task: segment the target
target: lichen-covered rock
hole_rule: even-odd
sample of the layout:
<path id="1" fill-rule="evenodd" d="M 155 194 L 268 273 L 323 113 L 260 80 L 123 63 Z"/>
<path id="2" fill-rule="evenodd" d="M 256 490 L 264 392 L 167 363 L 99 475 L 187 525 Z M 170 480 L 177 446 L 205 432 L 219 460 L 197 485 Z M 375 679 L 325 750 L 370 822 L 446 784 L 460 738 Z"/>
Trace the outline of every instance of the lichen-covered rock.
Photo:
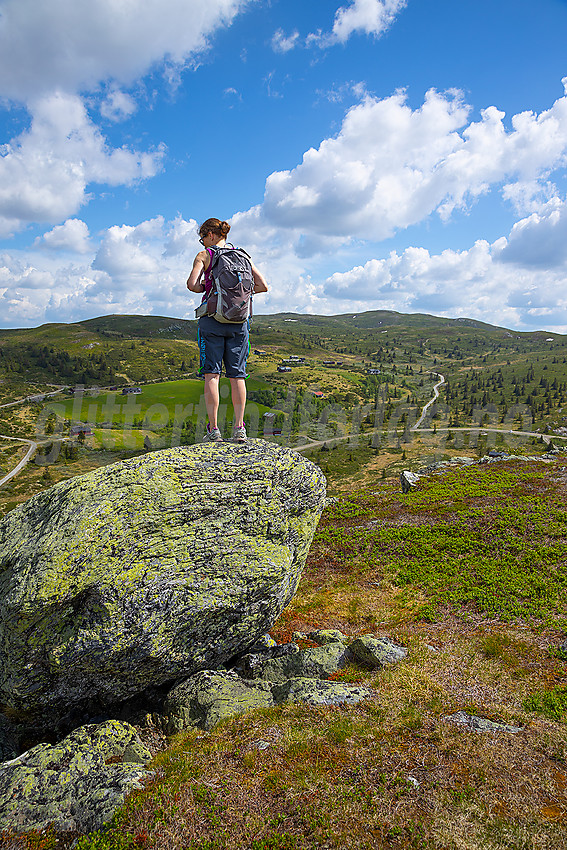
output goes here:
<path id="1" fill-rule="evenodd" d="M 300 677 L 296 677 L 279 684 L 275 684 L 272 690 L 275 703 L 280 703 L 289 701 L 321 706 L 348 705 L 356 704 L 366 698 L 370 697 L 372 692 L 368 689 L 359 685 Z"/>
<path id="2" fill-rule="evenodd" d="M 519 727 L 494 721 L 479 716 L 471 715 L 463 711 L 458 711 L 451 715 L 444 715 L 442 719 L 465 727 L 472 731 L 491 733 L 506 732 L 506 733 L 515 734 L 523 730 Z"/>
<path id="3" fill-rule="evenodd" d="M 321 646 L 331 643 L 347 643 L 347 638 L 343 633 L 335 629 L 318 629 L 307 633 L 306 637 Z"/>
<path id="4" fill-rule="evenodd" d="M 93 709 L 131 697 L 144 689 L 218 666 L 249 647 L 268 630 L 295 593 L 312 537 L 325 501 L 325 480 L 318 468 L 293 451 L 259 440 L 240 445 L 226 443 L 174 448 L 127 460 L 58 484 L 13 510 L 0 523 L 0 704 L 21 722 L 51 725 L 76 706 L 82 707 L 86 700 Z"/>
<path id="5" fill-rule="evenodd" d="M 33 829 L 40 830 L 52 825 L 58 831 L 71 830 L 85 832 L 97 829 L 110 820 L 116 808 L 122 805 L 127 791 L 142 787 L 142 781 L 153 774 L 142 766 L 152 758 L 149 752 L 140 741 L 134 728 L 118 721 L 109 721 L 103 724 L 80 727 L 56 745 L 40 744 L 13 760 L 0 765 L 0 830 L 23 831 Z"/>
<path id="6" fill-rule="evenodd" d="M 195 727 L 210 730 L 222 720 L 258 707 L 268 707 L 274 704 L 270 684 L 260 681 L 252 683 L 241 678 L 235 672 L 201 671 L 178 685 L 170 691 L 166 699 L 165 712 L 168 717 L 167 731 L 171 734 L 188 728 Z"/>
<path id="7" fill-rule="evenodd" d="M 266 635 L 261 636 L 248 651 L 252 653 L 270 651 L 274 649 L 278 646 L 277 642 L 268 634 L 264 634 Z"/>
<path id="8" fill-rule="evenodd" d="M 332 675 L 349 664 L 354 659 L 347 647 L 339 642 L 333 642 L 322 646 L 301 650 L 294 644 L 289 645 L 291 650 L 278 657 L 268 657 L 259 654 L 247 655 L 242 658 L 238 667 L 240 674 L 246 678 L 255 679 L 263 679 L 273 682 L 283 682 L 288 679 L 298 677 L 318 679 L 327 679 Z"/>
<path id="9" fill-rule="evenodd" d="M 357 638 L 349 644 L 349 649 L 358 660 L 371 667 L 376 668 L 380 668 L 388 664 L 393 664 L 398 662 L 407 656 L 407 650 L 403 647 L 397 645 L 387 638 L 376 638 L 370 635 L 366 635 Z"/>
<path id="10" fill-rule="evenodd" d="M 201 671 L 179 684 L 168 693 L 164 709 L 168 719 L 166 730 L 170 735 L 192 727 L 211 730 L 221 721 L 256 708 L 264 708 L 287 702 L 297 702 L 314 705 L 327 706 L 356 704 L 371 695 L 371 691 L 363 686 L 304 677 L 296 677 L 279 682 L 274 682 L 261 679 L 243 679 L 231 671 Z"/>
<path id="11" fill-rule="evenodd" d="M 274 641 L 274 646 L 262 646 L 257 643 L 247 652 L 239 655 L 234 658 L 229 666 L 234 671 L 244 678 L 254 678 L 256 670 L 261 678 L 262 667 L 267 661 L 275 658 L 279 658 L 289 654 L 295 654 L 299 652 L 299 646 L 294 642 L 282 644 L 278 644 Z"/>

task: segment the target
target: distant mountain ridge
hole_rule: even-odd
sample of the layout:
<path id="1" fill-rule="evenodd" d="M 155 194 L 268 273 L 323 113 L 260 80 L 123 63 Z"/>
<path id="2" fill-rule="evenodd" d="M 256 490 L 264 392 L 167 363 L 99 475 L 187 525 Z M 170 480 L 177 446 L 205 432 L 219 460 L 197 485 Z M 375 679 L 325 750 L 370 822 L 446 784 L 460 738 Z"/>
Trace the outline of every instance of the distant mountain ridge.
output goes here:
<path id="1" fill-rule="evenodd" d="M 474 329 L 526 337 L 551 334 L 555 337 L 562 336 L 545 330 L 523 332 L 465 317 L 453 319 L 419 313 L 407 314 L 394 311 L 379 310 L 355 314 L 351 313 L 326 316 L 287 312 L 272 314 L 258 314 L 254 316 L 254 323 L 259 329 L 278 323 L 291 323 L 315 330 L 357 328 L 367 330 L 376 330 L 399 326 L 415 329 Z M 23 341 L 31 336 L 35 340 L 53 341 L 70 333 L 96 333 L 111 337 L 115 335 L 134 337 L 147 337 L 177 339 L 193 338 L 195 334 L 195 320 L 174 317 L 112 314 L 73 323 L 47 323 L 34 328 L 0 329 L 0 340 L 7 339 Z"/>

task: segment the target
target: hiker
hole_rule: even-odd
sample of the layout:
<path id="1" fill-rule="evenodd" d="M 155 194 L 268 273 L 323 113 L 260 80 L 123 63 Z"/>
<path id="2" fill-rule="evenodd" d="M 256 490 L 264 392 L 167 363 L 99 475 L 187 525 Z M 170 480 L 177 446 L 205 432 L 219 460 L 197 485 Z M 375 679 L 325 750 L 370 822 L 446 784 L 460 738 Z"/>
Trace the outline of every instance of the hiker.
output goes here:
<path id="1" fill-rule="evenodd" d="M 208 423 L 204 441 L 221 442 L 222 438 L 217 419 L 219 404 L 219 383 L 223 360 L 226 374 L 230 381 L 234 415 L 232 441 L 245 443 L 247 436 L 243 420 L 246 401 L 246 362 L 249 350 L 249 320 L 252 294 L 267 292 L 268 288 L 264 277 L 252 263 L 244 250 L 226 248 L 226 238 L 230 230 L 229 224 L 216 218 L 208 218 L 199 229 L 200 242 L 205 248 L 196 255 L 186 286 L 190 291 L 203 294 L 201 305 L 197 308 L 200 363 L 199 374 L 204 375 L 205 383 L 204 392 Z M 237 270 L 237 286 L 240 285 L 238 303 L 232 307 L 232 314 L 225 308 L 231 297 L 230 291 L 228 299 L 221 296 L 223 269 L 232 262 Z"/>

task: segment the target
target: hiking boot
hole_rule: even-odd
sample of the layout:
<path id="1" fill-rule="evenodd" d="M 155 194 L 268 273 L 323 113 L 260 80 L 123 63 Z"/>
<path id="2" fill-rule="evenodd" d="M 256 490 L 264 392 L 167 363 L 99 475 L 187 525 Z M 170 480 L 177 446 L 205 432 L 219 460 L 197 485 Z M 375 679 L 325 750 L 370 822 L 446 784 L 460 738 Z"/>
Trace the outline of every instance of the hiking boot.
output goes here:
<path id="1" fill-rule="evenodd" d="M 221 442 L 223 438 L 221 433 L 218 427 L 211 429 L 210 425 L 207 425 L 207 430 L 203 439 L 203 442 Z"/>
<path id="2" fill-rule="evenodd" d="M 232 442 L 243 443 L 247 441 L 247 436 L 245 428 L 243 424 L 242 426 L 237 426 L 233 427 Z"/>

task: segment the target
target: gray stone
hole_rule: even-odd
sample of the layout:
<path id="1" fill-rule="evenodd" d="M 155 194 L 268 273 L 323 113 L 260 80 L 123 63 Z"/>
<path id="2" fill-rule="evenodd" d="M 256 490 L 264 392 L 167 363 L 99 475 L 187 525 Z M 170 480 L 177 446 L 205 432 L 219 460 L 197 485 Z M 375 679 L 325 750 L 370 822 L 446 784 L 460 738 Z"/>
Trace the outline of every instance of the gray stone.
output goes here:
<path id="1" fill-rule="evenodd" d="M 386 665 L 397 663 L 407 656 L 407 650 L 404 648 L 395 644 L 387 638 L 376 638 L 371 635 L 365 635 L 357 638 L 349 644 L 349 648 L 356 659 L 373 668 L 380 668 Z"/>
<path id="2" fill-rule="evenodd" d="M 168 693 L 165 708 L 168 719 L 166 730 L 170 735 L 194 727 L 210 731 L 221 721 L 257 708 L 264 708 L 287 702 L 298 702 L 314 705 L 327 706 L 357 703 L 370 696 L 372 692 L 363 686 L 329 681 L 308 677 L 294 677 L 277 682 L 260 679 L 242 679 L 235 672 L 201 671 L 179 684 Z"/>
<path id="3" fill-rule="evenodd" d="M 278 646 L 277 642 L 268 634 L 264 634 L 254 644 L 253 646 L 248 649 L 248 652 L 253 653 L 259 653 L 271 650 Z"/>
<path id="4" fill-rule="evenodd" d="M 514 734 L 522 731 L 522 727 L 518 727 L 507 724 L 492 721 L 482 717 L 471 715 L 463 711 L 459 711 L 451 715 L 446 715 L 442 717 L 443 720 L 464 726 L 473 731 L 492 733 L 503 732 Z"/>
<path id="5" fill-rule="evenodd" d="M 420 476 L 405 469 L 400 475 L 400 481 L 403 493 L 407 493 L 414 489 L 418 482 Z"/>
<path id="6" fill-rule="evenodd" d="M 347 647 L 337 641 L 323 646 L 301 650 L 296 647 L 296 651 L 274 658 L 266 658 L 262 656 L 244 656 L 239 670 L 244 677 L 256 680 L 261 679 L 280 683 L 290 678 L 299 677 L 327 679 L 332 675 L 349 664 L 353 658 Z"/>
<path id="7" fill-rule="evenodd" d="M 321 646 L 331 643 L 346 643 L 347 639 L 343 633 L 335 629 L 319 629 L 310 632 L 305 636 L 309 639 Z"/>
<path id="8" fill-rule="evenodd" d="M 233 659 L 231 669 L 244 678 L 261 678 L 263 668 L 267 661 L 276 658 L 281 658 L 290 654 L 294 654 L 299 652 L 299 646 L 295 643 L 287 643 L 285 644 L 277 644 L 273 647 L 260 648 L 256 651 L 245 653 Z"/>
<path id="9" fill-rule="evenodd" d="M 245 444 L 207 444 L 163 450 L 117 463 L 55 485 L 11 511 L 0 523 L 0 701 L 20 722 L 43 724 L 46 729 L 87 700 L 94 710 L 136 695 L 147 688 L 222 665 L 265 634 L 294 595 L 325 499 L 325 480 L 319 469 L 296 452 L 257 439 Z"/>
<path id="10" fill-rule="evenodd" d="M 188 728 L 196 727 L 210 730 L 222 720 L 245 712 L 255 708 L 272 706 L 274 702 L 270 684 L 262 681 L 251 682 L 242 679 L 236 673 L 209 670 L 199 672 L 178 685 L 170 691 L 166 699 L 165 712 L 169 718 L 167 728 L 168 733 L 172 734 Z"/>
<path id="11" fill-rule="evenodd" d="M 103 724 L 80 727 L 56 745 L 40 744 L 16 758 L 0 765 L 0 829 L 18 831 L 46 829 L 51 824 L 56 831 L 75 831 L 86 832 L 100 828 L 109 821 L 130 790 L 142 787 L 142 782 L 154 774 L 143 767 L 152 756 L 140 741 L 134 728 L 125 723 L 111 720 Z"/>
<path id="12" fill-rule="evenodd" d="M 280 684 L 273 684 L 273 694 L 275 703 L 290 702 L 296 702 L 320 706 L 353 705 L 371 696 L 372 692 L 363 686 L 346 683 L 325 681 L 311 678 L 296 677 L 287 680 Z"/>

